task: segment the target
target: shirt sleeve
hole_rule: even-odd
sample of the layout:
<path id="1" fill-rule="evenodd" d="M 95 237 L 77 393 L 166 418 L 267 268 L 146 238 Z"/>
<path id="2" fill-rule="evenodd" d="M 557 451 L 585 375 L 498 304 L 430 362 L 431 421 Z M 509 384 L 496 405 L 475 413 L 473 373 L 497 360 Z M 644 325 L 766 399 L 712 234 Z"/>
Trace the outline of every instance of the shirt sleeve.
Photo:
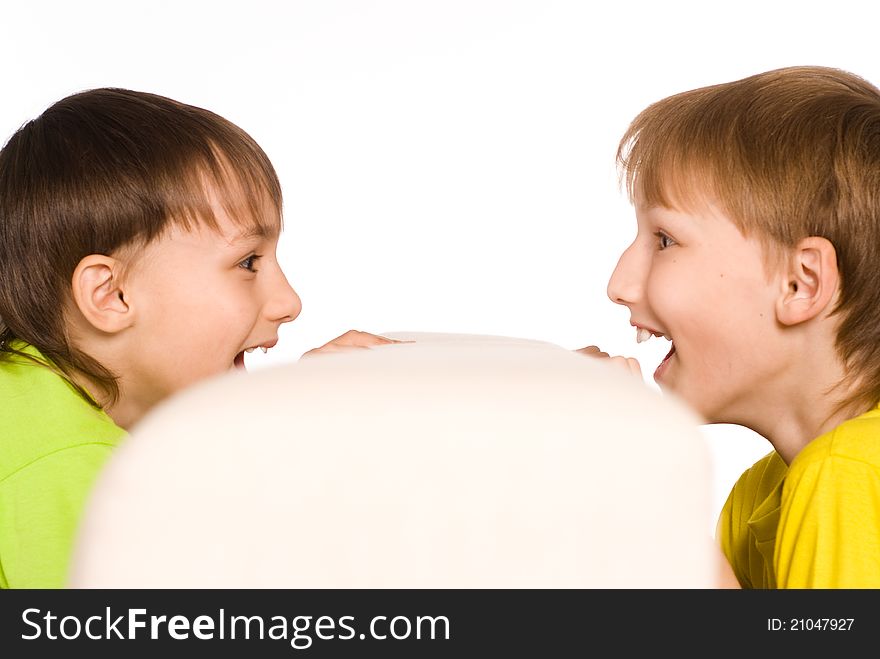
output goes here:
<path id="1" fill-rule="evenodd" d="M 780 516 L 774 558 L 778 588 L 880 588 L 880 473 L 875 465 L 847 457 L 831 455 L 790 472 L 783 489 Z"/>
<path id="2" fill-rule="evenodd" d="M 78 523 L 92 485 L 113 448 L 110 444 L 94 443 L 66 448 L 43 457 L 13 473 L 0 483 L 0 586 L 8 588 L 59 588 L 64 587 Z"/>

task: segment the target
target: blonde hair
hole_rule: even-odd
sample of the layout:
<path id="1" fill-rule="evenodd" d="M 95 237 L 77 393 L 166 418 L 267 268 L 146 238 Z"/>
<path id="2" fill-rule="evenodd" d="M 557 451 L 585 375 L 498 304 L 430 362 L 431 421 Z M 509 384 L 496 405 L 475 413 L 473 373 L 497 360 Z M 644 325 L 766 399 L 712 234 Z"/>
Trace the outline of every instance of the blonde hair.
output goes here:
<path id="1" fill-rule="evenodd" d="M 867 410 L 880 400 L 880 199 L 880 89 L 846 70 L 822 67 L 789 67 L 761 73 L 744 79 L 683 92 L 650 105 L 635 118 L 619 143 L 617 161 L 631 201 L 674 208 L 691 208 L 708 199 L 720 207 L 744 235 L 756 237 L 764 248 L 767 265 L 777 260 L 804 238 L 816 235 L 828 239 L 835 247 L 841 281 L 838 301 L 833 313 L 839 315 L 836 347 L 846 367 L 851 392 L 837 409 L 853 405 Z"/>

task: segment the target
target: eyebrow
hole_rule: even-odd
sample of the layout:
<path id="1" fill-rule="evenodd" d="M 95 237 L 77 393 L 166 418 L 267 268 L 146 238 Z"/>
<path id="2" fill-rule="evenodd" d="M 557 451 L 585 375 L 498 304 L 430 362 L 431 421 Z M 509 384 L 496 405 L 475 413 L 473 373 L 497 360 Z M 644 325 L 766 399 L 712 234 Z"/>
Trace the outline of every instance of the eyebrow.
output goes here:
<path id="1" fill-rule="evenodd" d="M 280 234 L 280 228 L 276 227 L 271 227 L 261 223 L 253 225 L 246 229 L 232 236 L 232 242 L 236 242 L 246 240 L 253 238 L 272 239 L 277 238 Z"/>

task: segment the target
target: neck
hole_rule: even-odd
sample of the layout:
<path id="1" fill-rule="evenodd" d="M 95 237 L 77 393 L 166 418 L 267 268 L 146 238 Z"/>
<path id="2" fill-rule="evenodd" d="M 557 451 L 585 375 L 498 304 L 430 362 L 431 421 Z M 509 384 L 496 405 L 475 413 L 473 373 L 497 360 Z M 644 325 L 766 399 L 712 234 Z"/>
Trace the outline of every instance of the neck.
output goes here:
<path id="1" fill-rule="evenodd" d="M 68 323 L 68 332 L 72 345 L 95 360 L 111 372 L 117 374 L 118 395 L 113 400 L 108 387 L 81 372 L 77 372 L 74 376 L 76 383 L 88 391 L 117 425 L 128 431 L 147 413 L 153 403 L 131 387 L 137 380 L 125 375 L 130 373 L 125 357 L 132 352 L 125 335 L 118 333 L 111 335 L 102 334 L 93 329 L 78 311 L 74 310 L 70 315 Z"/>
<path id="2" fill-rule="evenodd" d="M 111 402 L 111 396 L 109 390 L 92 379 L 78 372 L 74 378 L 77 384 L 82 387 L 99 403 L 106 414 L 119 426 L 128 431 L 145 415 L 148 409 L 135 403 L 131 396 L 126 396 L 123 383 L 119 382 L 119 393 L 115 402 Z"/>
<path id="3" fill-rule="evenodd" d="M 767 438 L 786 463 L 790 464 L 805 446 L 814 439 L 832 430 L 845 421 L 866 412 L 868 408 L 852 405 L 836 412 L 831 405 L 822 405 L 820 400 L 814 398 L 815 407 L 811 408 L 807 405 L 801 406 L 778 416 L 770 422 L 755 425 L 751 428 Z"/>
<path id="4" fill-rule="evenodd" d="M 105 412 L 111 417 L 116 424 L 128 431 L 145 415 L 148 410 L 139 407 L 128 402 L 120 395 L 120 399 L 114 404 L 109 404 L 104 407 Z"/>
<path id="5" fill-rule="evenodd" d="M 836 354 L 819 355 L 814 353 L 807 359 L 799 358 L 796 365 L 785 369 L 779 378 L 754 393 L 749 412 L 734 422 L 748 427 L 766 438 L 787 464 L 791 463 L 804 447 L 814 439 L 828 432 L 847 420 L 868 411 L 864 404 L 854 403 L 841 407 L 841 402 L 851 397 L 858 383 L 844 381 L 845 371 Z"/>

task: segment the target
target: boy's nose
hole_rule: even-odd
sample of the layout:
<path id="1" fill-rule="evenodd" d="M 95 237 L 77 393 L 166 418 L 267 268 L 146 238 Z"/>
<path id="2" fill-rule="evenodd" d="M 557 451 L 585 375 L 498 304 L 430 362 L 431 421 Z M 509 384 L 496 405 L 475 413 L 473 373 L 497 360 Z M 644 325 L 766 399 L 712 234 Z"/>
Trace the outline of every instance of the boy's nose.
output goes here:
<path id="1" fill-rule="evenodd" d="M 273 320 L 277 322 L 289 322 L 295 319 L 300 313 L 302 309 L 302 304 L 299 296 L 289 283 L 284 274 L 279 269 L 278 276 L 278 280 L 274 289 L 273 294 L 268 303 L 266 311 L 268 316 Z"/>
<path id="2" fill-rule="evenodd" d="M 609 280 L 607 288 L 607 295 L 613 303 L 630 306 L 641 300 L 643 287 L 632 246 L 623 252 Z"/>

